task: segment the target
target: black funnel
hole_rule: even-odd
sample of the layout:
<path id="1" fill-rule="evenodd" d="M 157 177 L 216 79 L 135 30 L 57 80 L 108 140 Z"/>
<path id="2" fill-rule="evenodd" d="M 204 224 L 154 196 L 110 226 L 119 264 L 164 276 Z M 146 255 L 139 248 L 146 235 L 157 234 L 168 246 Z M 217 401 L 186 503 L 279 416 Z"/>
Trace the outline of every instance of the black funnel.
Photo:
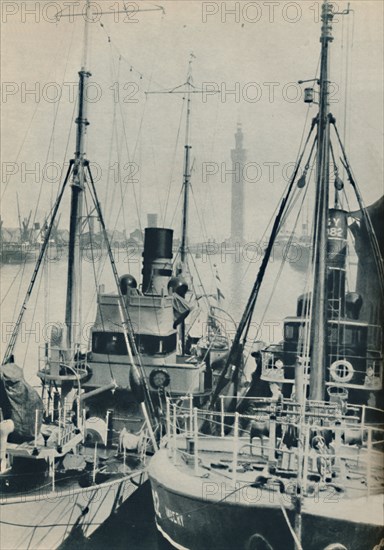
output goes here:
<path id="1" fill-rule="evenodd" d="M 143 276 L 142 289 L 144 293 L 151 291 L 152 289 L 155 277 L 164 277 L 169 279 L 172 275 L 172 260 L 173 230 L 169 229 L 151 227 L 145 229 L 143 260 L 143 268 L 142 272 Z M 155 261 L 161 259 L 166 260 L 163 266 L 154 265 Z"/>

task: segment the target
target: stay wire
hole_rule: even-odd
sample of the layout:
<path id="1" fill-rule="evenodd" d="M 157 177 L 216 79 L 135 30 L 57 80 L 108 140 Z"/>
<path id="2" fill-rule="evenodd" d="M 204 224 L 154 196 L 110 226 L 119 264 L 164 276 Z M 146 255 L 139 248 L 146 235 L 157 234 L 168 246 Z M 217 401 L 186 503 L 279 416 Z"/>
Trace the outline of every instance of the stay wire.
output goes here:
<path id="1" fill-rule="evenodd" d="M 97 294 L 98 284 L 99 284 L 98 277 L 96 271 L 94 257 L 94 253 L 93 232 L 89 230 L 91 248 L 92 262 L 92 268 L 94 277 L 95 289 Z M 106 331 L 106 324 L 104 318 L 103 309 L 101 305 L 98 309 L 98 313 L 100 314 L 103 330 Z M 112 383 L 115 379 L 112 368 L 109 354 L 107 354 L 108 361 L 108 365 L 111 378 Z M 87 216 L 88 221 L 89 217 L 88 215 L 89 211 L 87 198 L 87 194 L 84 193 L 85 204 Z M 89 190 L 89 184 L 86 178 L 86 182 Z M 89 229 L 91 229 L 89 223 L 88 223 Z M 87 315 L 86 319 L 89 316 Z"/>
<path id="2" fill-rule="evenodd" d="M 194 189 L 195 188 L 191 185 L 190 187 L 193 200 L 201 231 L 203 239 L 207 242 L 208 242 L 208 234 L 204 219 L 202 215 L 201 215 L 198 207 L 197 200 Z M 210 256 L 211 255 L 207 255 L 209 258 L 209 262 L 211 271 L 213 276 L 215 275 L 215 274 L 213 270 L 212 263 Z"/>
<path id="3" fill-rule="evenodd" d="M 151 412 L 151 416 L 155 417 L 153 402 L 148 388 L 147 379 L 141 360 L 141 356 L 138 351 L 135 339 L 135 334 L 130 315 L 119 285 L 118 275 L 115 262 L 113 256 L 112 249 L 108 237 L 104 220 L 99 202 L 95 185 L 89 165 L 88 166 L 88 172 L 91 184 L 90 188 L 92 192 L 92 198 L 99 217 L 108 251 L 108 254 L 117 289 L 119 301 L 119 306 L 121 306 L 121 314 L 128 355 L 131 363 L 132 368 L 138 366 L 141 376 L 144 388 L 144 392 L 146 396 L 146 402 Z M 152 425 L 147 427 L 152 429 Z"/>
<path id="4" fill-rule="evenodd" d="M 343 163 L 346 169 L 349 181 L 353 189 L 354 189 L 361 213 L 366 225 L 371 248 L 373 252 L 377 270 L 379 275 L 379 282 L 382 296 L 384 296 L 384 264 L 383 259 L 381 256 L 379 244 L 373 226 L 372 221 L 363 200 L 360 190 L 352 172 L 344 146 L 342 142 L 335 121 L 333 125 L 337 136 L 344 160 Z"/>
<path id="5" fill-rule="evenodd" d="M 279 211 L 275 219 L 274 224 L 264 256 L 252 291 L 247 304 L 242 321 L 244 324 L 245 335 L 243 340 L 246 340 L 250 324 L 253 314 L 258 294 L 267 265 L 265 265 L 266 259 L 271 250 L 277 235 L 281 227 L 281 220 L 285 214 L 287 206 L 291 200 L 292 201 L 296 191 L 296 188 L 292 194 L 292 190 L 307 147 L 316 124 L 315 119 L 313 121 L 302 152 L 299 158 L 292 176 L 285 196 L 279 205 Z"/>
<path id="6" fill-rule="evenodd" d="M 185 107 L 185 96 L 182 99 L 182 106 L 180 112 L 179 123 L 176 138 L 172 159 L 171 166 L 171 170 L 167 192 L 166 197 L 163 222 L 163 227 L 165 227 L 167 217 L 170 195 L 172 186 L 174 179 L 174 174 L 176 162 L 176 156 L 178 152 L 178 148 L 179 144 L 181 129 Z M 172 221 L 170 225 L 172 226 L 175 215 L 177 211 L 178 204 L 177 204 L 174 212 L 172 217 Z"/>
<path id="7" fill-rule="evenodd" d="M 276 206 L 260 239 L 259 238 L 259 242 L 263 243 L 277 214 L 282 198 L 285 196 L 290 185 L 290 181 L 288 181 L 281 196 L 279 201 Z M 310 111 L 310 106 L 308 106 L 301 136 L 297 153 L 296 160 L 296 165 L 298 163 L 302 149 Z M 243 282 L 251 266 L 251 262 L 250 261 L 242 276 L 240 282 Z M 306 144 L 304 148 L 305 151 Z"/>

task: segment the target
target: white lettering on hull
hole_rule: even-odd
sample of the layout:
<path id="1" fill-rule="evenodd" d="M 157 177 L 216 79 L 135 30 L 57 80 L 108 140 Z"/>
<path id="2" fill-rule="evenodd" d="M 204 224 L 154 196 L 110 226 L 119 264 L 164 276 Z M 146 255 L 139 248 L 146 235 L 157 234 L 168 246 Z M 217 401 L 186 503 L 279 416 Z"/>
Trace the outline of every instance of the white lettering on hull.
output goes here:
<path id="1" fill-rule="evenodd" d="M 166 507 L 165 506 L 166 515 L 169 520 L 179 526 L 184 527 L 184 523 L 182 514 L 179 513 L 169 509 Z"/>

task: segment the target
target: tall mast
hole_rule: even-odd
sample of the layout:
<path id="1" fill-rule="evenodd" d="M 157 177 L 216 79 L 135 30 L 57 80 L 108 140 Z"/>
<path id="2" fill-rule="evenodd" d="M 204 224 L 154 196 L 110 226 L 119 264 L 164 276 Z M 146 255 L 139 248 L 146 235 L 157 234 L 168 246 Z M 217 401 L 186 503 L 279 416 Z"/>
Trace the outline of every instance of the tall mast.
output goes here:
<path id="1" fill-rule="evenodd" d="M 81 281 L 81 261 L 80 238 L 81 219 L 83 208 L 83 195 L 85 180 L 85 167 L 87 163 L 85 156 L 85 144 L 86 128 L 89 124 L 87 118 L 87 100 L 86 93 L 87 81 L 91 75 L 87 70 L 89 22 L 91 13 L 90 0 L 86 0 L 86 6 L 84 36 L 84 45 L 82 67 L 79 73 L 78 115 L 75 121 L 77 125 L 75 157 L 73 163 L 73 177 L 71 185 L 71 196 L 68 265 L 65 322 L 67 329 L 67 348 L 73 349 L 80 331 L 79 322 L 80 291 Z"/>
<path id="2" fill-rule="evenodd" d="M 190 152 L 191 148 L 190 141 L 190 126 L 191 104 L 191 90 L 193 86 L 192 73 L 192 63 L 194 56 L 191 52 L 186 83 L 187 89 L 187 105 L 186 128 L 184 167 L 183 192 L 182 228 L 181 243 L 180 251 L 181 271 L 183 275 L 186 271 L 186 264 L 188 239 L 187 235 L 188 229 L 188 220 L 189 196 L 191 175 L 190 160 Z M 186 337 L 185 332 L 185 323 L 183 319 L 180 329 L 181 349 L 183 355 L 185 352 Z"/>
<path id="3" fill-rule="evenodd" d="M 192 53 L 190 59 L 186 84 L 187 88 L 187 105 L 186 128 L 185 153 L 184 160 L 183 200 L 182 225 L 182 231 L 180 253 L 180 257 L 183 271 L 185 271 L 185 267 L 187 252 L 187 242 L 188 220 L 189 196 L 191 174 L 190 163 L 190 152 L 191 148 L 190 141 L 190 126 L 191 104 L 191 89 L 193 85 L 192 74 L 192 67 L 193 55 Z"/>
<path id="4" fill-rule="evenodd" d="M 313 262 L 314 266 L 314 277 L 311 320 L 310 365 L 310 400 L 324 400 L 325 376 L 328 348 L 327 303 L 327 235 L 329 192 L 329 167 L 330 145 L 329 94 L 329 46 L 333 39 L 332 33 L 333 7 L 328 0 L 324 0 L 322 7 L 321 60 L 319 110 L 317 141 L 318 145 L 317 158 L 315 222 Z"/>
<path id="5" fill-rule="evenodd" d="M 192 71 L 192 63 L 195 56 L 191 52 L 188 68 L 187 79 L 185 83 L 168 91 L 157 91 L 147 92 L 147 94 L 156 93 L 168 93 L 172 94 L 179 93 L 186 94 L 187 100 L 186 133 L 184 151 L 183 189 L 182 227 L 180 249 L 180 263 L 176 270 L 177 275 L 184 274 L 187 270 L 188 230 L 189 191 L 190 192 L 191 173 L 190 152 L 192 147 L 190 144 L 190 127 L 191 105 L 191 93 L 203 93 L 203 90 L 197 90 L 193 84 Z M 185 324 L 183 320 L 180 326 L 180 335 L 182 354 L 185 352 Z"/>

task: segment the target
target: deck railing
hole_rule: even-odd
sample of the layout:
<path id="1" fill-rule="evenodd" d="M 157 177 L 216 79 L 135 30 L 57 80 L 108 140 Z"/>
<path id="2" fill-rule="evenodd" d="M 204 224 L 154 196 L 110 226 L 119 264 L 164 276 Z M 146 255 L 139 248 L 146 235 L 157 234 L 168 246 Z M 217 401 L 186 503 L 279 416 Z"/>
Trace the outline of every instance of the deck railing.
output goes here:
<path id="1" fill-rule="evenodd" d="M 377 356 L 369 352 L 364 355 L 360 356 L 351 353 L 340 356 L 341 362 L 338 367 L 343 369 L 343 362 L 347 369 L 352 368 L 350 377 L 344 379 L 343 376 L 347 376 L 347 372 L 341 375 L 331 366 L 327 367 L 328 379 L 326 383 L 328 387 L 352 387 L 357 386 L 368 389 L 377 390 L 381 388 L 383 383 L 383 358 L 378 354 Z M 262 379 L 277 383 L 294 384 L 295 380 L 295 361 L 298 353 L 303 356 L 301 362 L 303 369 L 303 380 L 309 384 L 310 362 L 310 358 L 302 353 L 302 349 L 290 352 L 284 352 L 282 347 L 278 349 L 266 349 L 261 351 L 262 361 L 261 369 Z M 286 365 L 288 355 L 291 358 Z"/>
<path id="2" fill-rule="evenodd" d="M 86 353 L 82 353 L 79 346 L 74 349 L 62 348 L 54 346 L 45 345 L 39 347 L 39 373 L 41 377 L 58 377 L 73 376 L 76 381 L 80 377 L 81 380 L 88 375 L 88 366 Z"/>
<path id="3" fill-rule="evenodd" d="M 233 399 L 233 396 L 221 396 L 220 411 L 210 411 L 198 409 L 193 405 L 193 396 L 185 396 L 184 400 L 167 398 L 167 418 L 168 448 L 172 456 L 173 464 L 177 465 L 182 456 L 186 457 L 197 475 L 208 450 L 225 451 L 232 466 L 232 482 L 236 483 L 238 476 L 238 465 L 250 456 L 256 461 L 284 469 L 289 477 L 300 478 L 305 491 L 310 473 L 317 473 L 321 482 L 331 478 L 333 471 L 338 470 L 343 476 L 343 465 L 347 462 L 353 464 L 356 455 L 356 467 L 366 476 L 367 494 L 373 493 L 374 480 L 382 461 L 384 446 L 384 411 L 366 406 L 348 406 L 344 410 L 336 403 L 308 401 L 304 407 L 290 400 L 276 401 L 266 398 L 247 398 L 257 407 L 253 413 L 243 414 L 225 411 L 225 401 Z M 295 443 L 290 449 L 284 442 L 284 436 L 287 432 L 288 428 L 293 431 Z M 253 438 L 266 436 L 269 441 L 254 445 Z M 350 450 L 357 446 L 359 451 L 355 454 Z M 298 475 L 299 463 L 303 464 L 302 470 Z M 374 422 L 369 422 L 370 417 L 378 419 Z"/>

